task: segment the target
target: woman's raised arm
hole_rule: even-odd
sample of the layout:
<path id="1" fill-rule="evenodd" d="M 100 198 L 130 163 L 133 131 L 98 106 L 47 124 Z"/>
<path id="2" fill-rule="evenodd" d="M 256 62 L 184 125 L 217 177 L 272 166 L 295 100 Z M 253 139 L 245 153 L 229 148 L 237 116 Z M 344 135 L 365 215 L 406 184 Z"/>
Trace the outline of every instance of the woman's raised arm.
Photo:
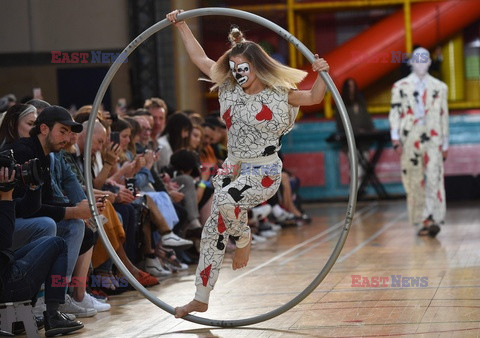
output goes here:
<path id="1" fill-rule="evenodd" d="M 197 40 L 186 23 L 182 20 L 183 21 L 177 21 L 177 15 L 184 10 L 174 10 L 166 15 L 166 18 L 173 23 L 175 27 L 179 30 L 180 34 L 190 58 L 192 61 L 205 75 L 210 76 L 210 70 L 215 62 L 207 56 L 203 48 Z"/>

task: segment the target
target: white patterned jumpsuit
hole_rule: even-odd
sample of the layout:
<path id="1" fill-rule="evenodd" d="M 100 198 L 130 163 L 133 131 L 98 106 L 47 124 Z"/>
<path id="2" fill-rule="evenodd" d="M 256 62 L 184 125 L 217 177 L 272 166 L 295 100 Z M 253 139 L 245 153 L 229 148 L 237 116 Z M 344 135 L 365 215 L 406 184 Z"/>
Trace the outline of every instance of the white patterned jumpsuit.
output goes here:
<path id="1" fill-rule="evenodd" d="M 401 158 L 402 180 L 407 196 L 407 204 L 410 223 L 419 224 L 426 220 L 432 221 L 437 224 L 444 223 L 446 209 L 444 183 L 443 151 L 448 149 L 448 143 L 449 129 L 448 122 L 447 85 L 427 73 L 422 81 L 414 72 L 412 74 L 394 83 L 392 90 L 391 108 L 389 116 L 392 140 L 400 140 L 403 148 Z"/>
<path id="2" fill-rule="evenodd" d="M 214 193 L 211 214 L 204 227 L 202 235 L 199 261 L 196 273 L 196 290 L 195 299 L 204 303 L 208 303 L 210 293 L 218 278 L 229 235 L 234 237 L 238 248 L 244 248 L 250 242 L 250 229 L 248 225 L 247 210 L 271 198 L 278 190 L 281 180 L 282 163 L 277 153 L 281 146 L 281 139 L 293 126 L 299 108 L 288 105 L 288 91 L 265 89 L 257 94 L 247 95 L 238 83 L 232 86 L 226 82 L 219 87 L 220 113 L 227 127 L 228 143 L 228 157 L 213 179 Z"/>

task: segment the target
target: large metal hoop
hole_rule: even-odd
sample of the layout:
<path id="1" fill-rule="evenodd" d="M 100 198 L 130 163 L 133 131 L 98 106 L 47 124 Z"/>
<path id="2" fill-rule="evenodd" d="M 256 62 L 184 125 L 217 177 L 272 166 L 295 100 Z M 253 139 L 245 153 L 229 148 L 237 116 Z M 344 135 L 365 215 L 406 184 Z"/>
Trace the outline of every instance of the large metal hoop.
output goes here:
<path id="1" fill-rule="evenodd" d="M 355 143 L 351 125 L 344 104 L 336 87 L 328 73 L 323 72 L 319 73 L 332 94 L 341 117 L 345 132 L 349 150 L 349 158 L 351 178 L 350 191 L 344 226 L 336 245 L 330 257 L 316 278 L 299 294 L 287 303 L 267 313 L 249 318 L 236 320 L 224 320 L 210 319 L 192 315 L 186 315 L 184 319 L 198 324 L 222 327 L 231 327 L 251 325 L 273 318 L 287 311 L 305 299 L 323 280 L 331 269 L 340 254 L 346 240 L 353 218 L 356 206 L 357 186 L 358 182 L 357 175 L 357 160 Z M 120 55 L 111 66 L 100 86 L 95 98 L 87 129 L 85 152 L 85 168 L 91 168 L 91 149 L 94 121 L 97 115 L 99 106 L 110 83 L 124 60 L 142 43 L 152 35 L 171 24 L 169 20 L 165 19 L 153 25 L 138 36 L 122 51 Z M 270 29 L 294 45 L 310 62 L 314 62 L 314 55 L 300 41 L 287 31 L 274 23 L 260 16 L 240 10 L 225 8 L 201 8 L 183 12 L 177 16 L 179 20 L 203 16 L 219 15 L 236 17 L 254 22 Z M 99 215 L 95 204 L 92 182 L 92 175 L 90 170 L 85 170 L 88 200 L 99 229 L 100 236 L 113 261 L 133 286 L 155 305 L 174 315 L 175 309 L 171 306 L 163 302 L 142 286 L 130 273 L 120 260 L 110 242 L 102 225 L 99 221 Z"/>

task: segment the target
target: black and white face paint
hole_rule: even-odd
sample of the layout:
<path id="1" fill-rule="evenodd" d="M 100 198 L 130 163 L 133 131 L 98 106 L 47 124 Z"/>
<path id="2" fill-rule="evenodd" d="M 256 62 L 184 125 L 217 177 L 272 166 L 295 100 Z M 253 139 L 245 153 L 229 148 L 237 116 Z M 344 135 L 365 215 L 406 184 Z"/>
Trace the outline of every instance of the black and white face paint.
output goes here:
<path id="1" fill-rule="evenodd" d="M 230 68 L 235 79 L 240 85 L 242 85 L 247 82 L 249 78 L 248 76 L 250 73 L 250 67 L 248 63 L 247 62 L 241 63 L 237 65 L 233 61 L 229 61 Z"/>

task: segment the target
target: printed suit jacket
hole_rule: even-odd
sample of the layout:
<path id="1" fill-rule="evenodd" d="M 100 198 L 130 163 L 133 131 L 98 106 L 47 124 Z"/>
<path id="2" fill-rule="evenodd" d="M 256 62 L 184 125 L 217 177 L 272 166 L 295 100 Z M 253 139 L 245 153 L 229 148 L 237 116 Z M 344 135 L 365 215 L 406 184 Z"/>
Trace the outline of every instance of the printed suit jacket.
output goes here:
<path id="1" fill-rule="evenodd" d="M 404 143 L 410 132 L 418 122 L 415 113 L 417 106 L 416 100 L 419 99 L 423 101 L 425 109 L 424 124 L 426 128 L 428 135 L 434 144 L 446 150 L 448 146 L 449 127 L 447 98 L 448 90 L 447 85 L 441 81 L 427 74 L 425 79 L 426 83 L 426 88 L 423 96 L 419 98 L 415 86 L 415 75 L 413 73 L 408 76 L 398 81 L 393 85 L 392 90 L 391 107 L 389 117 L 390 126 L 393 136 L 397 130 L 400 141 Z"/>

